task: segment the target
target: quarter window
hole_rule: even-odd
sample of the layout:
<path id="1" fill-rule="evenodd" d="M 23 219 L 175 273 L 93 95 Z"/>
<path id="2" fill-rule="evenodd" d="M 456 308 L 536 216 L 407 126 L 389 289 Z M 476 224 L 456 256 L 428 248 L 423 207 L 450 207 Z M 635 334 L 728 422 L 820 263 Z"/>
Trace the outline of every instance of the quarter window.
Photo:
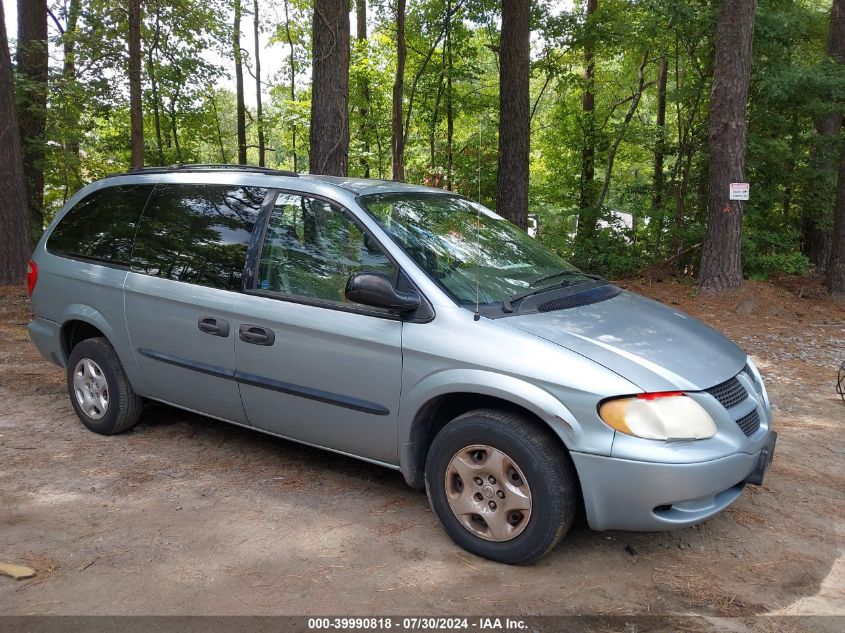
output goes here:
<path id="1" fill-rule="evenodd" d="M 132 256 L 132 270 L 150 275 L 200 285 L 231 290 L 240 290 L 248 244 L 267 190 L 263 188 L 225 185 L 192 184 L 179 185 L 157 185 L 142 216 Z"/>
<path id="2" fill-rule="evenodd" d="M 79 201 L 59 222 L 48 239 L 47 248 L 52 253 L 125 266 L 129 264 L 133 241 L 140 216 L 154 185 L 120 185 L 99 189 Z"/>
<path id="3" fill-rule="evenodd" d="M 294 194 L 280 193 L 276 199 L 269 221 L 262 250 L 257 285 L 259 289 L 308 298 L 343 302 L 346 283 L 350 275 L 363 270 L 384 272 L 395 280 L 395 267 L 372 238 L 364 232 L 338 208 L 320 199 Z"/>

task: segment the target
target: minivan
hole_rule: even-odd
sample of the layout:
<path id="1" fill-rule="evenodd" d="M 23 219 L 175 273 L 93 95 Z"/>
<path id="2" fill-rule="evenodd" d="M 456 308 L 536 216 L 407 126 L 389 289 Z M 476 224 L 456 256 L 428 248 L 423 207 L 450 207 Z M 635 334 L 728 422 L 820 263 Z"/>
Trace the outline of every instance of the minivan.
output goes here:
<path id="1" fill-rule="evenodd" d="M 143 169 L 102 179 L 83 188 L 69 200 L 38 242 L 27 275 L 32 307 L 31 339 L 44 356 L 65 369 L 71 406 L 88 430 L 107 435 L 126 431 L 136 424 L 147 399 L 399 470 L 410 487 L 426 490 L 434 512 L 453 541 L 474 554 L 504 563 L 527 564 L 549 552 L 566 533 L 580 510 L 593 530 L 666 530 L 698 523 L 730 505 L 748 484 L 762 484 L 776 441 L 766 389 L 754 362 L 729 339 L 690 317 L 576 268 L 491 210 L 452 192 L 394 182 L 297 174 L 261 168 L 206 165 Z"/>

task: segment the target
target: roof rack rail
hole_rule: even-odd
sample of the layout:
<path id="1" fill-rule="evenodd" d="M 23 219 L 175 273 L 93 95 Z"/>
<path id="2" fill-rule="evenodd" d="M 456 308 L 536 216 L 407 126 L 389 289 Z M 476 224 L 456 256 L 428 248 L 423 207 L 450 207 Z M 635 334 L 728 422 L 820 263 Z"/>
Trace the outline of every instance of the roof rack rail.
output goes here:
<path id="1" fill-rule="evenodd" d="M 222 171 L 235 171 L 268 175 L 298 177 L 298 173 L 290 171 L 269 168 L 249 165 L 231 164 L 173 164 L 175 165 L 163 166 L 137 167 L 122 173 L 109 174 L 107 177 L 142 174 L 158 174 L 183 172 Z"/>

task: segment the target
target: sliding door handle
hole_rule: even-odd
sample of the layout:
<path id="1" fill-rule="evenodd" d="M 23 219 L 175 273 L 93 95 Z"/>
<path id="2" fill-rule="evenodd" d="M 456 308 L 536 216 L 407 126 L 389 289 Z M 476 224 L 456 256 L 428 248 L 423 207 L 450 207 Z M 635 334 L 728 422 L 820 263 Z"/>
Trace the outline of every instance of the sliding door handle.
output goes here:
<path id="1" fill-rule="evenodd" d="M 274 332 L 270 329 L 255 325 L 243 324 L 239 328 L 239 339 L 247 343 L 265 346 L 273 346 L 275 339 Z"/>
<path id="2" fill-rule="evenodd" d="M 219 319 L 215 317 L 205 316 L 198 319 L 198 328 L 201 332 L 222 337 L 228 337 L 230 330 L 229 322 L 223 319 Z"/>

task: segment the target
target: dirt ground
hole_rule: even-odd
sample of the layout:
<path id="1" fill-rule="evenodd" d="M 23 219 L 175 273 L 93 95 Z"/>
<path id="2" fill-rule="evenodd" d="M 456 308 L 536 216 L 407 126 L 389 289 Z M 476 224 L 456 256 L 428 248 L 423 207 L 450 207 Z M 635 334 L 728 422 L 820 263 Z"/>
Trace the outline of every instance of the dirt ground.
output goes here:
<path id="1" fill-rule="evenodd" d="M 553 553 L 531 568 L 512 568 L 476 558 L 455 547 L 438 525 L 423 494 L 405 487 L 401 474 L 158 405 L 148 407 L 139 426 L 125 435 L 104 438 L 88 432 L 76 418 L 65 393 L 64 372 L 41 358 L 27 337 L 28 304 L 22 288 L 0 288 L 0 560 L 30 564 L 38 576 L 19 582 L 0 576 L 0 614 L 421 614 L 425 615 L 554 614 L 698 614 L 710 616 L 845 614 L 845 405 L 835 393 L 836 369 L 845 358 L 845 308 L 831 301 L 812 280 L 788 279 L 772 284 L 750 282 L 740 291 L 719 299 L 695 296 L 692 287 L 665 275 L 621 284 L 679 308 L 719 328 L 753 355 L 768 384 L 779 438 L 774 464 L 763 487 L 749 487 L 729 510 L 699 526 L 668 533 L 593 532 L 577 526 Z"/>

